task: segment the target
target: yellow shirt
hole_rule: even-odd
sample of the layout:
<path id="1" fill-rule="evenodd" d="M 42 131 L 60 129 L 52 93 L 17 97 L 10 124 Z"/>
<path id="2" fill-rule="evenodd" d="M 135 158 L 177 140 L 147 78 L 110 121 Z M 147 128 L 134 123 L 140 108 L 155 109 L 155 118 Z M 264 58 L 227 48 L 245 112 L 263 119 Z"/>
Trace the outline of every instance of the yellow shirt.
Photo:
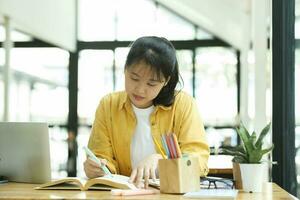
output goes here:
<path id="1" fill-rule="evenodd" d="M 108 166 L 112 173 L 116 173 L 129 176 L 132 170 L 131 166 L 130 151 L 131 141 L 136 125 L 137 121 L 132 108 L 131 102 L 125 91 L 120 92 L 115 92 L 103 97 L 97 109 L 88 146 L 95 154 L 98 157 L 104 158 L 108 160 Z M 199 159 L 200 170 L 199 175 L 203 176 L 207 175 L 208 171 L 207 165 L 209 153 L 209 147 L 206 141 L 204 127 L 201 119 L 197 110 L 196 104 L 194 99 L 186 93 L 181 91 L 176 95 L 174 103 L 168 107 L 160 105 L 156 106 L 150 117 L 151 131 L 152 136 L 160 143 L 162 147 L 160 136 L 164 134 L 172 132 L 177 135 L 179 145 L 182 152 L 183 153 L 196 155 Z M 159 149 L 155 149 L 158 153 Z"/>

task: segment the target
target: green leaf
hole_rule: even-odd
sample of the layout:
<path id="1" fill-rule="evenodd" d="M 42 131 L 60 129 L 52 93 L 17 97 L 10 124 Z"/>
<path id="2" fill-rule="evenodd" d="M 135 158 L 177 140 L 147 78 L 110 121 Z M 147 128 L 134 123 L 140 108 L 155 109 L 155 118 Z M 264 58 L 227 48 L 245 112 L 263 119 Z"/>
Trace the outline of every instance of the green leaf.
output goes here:
<path id="1" fill-rule="evenodd" d="M 246 154 L 245 149 L 243 145 L 239 145 L 233 148 L 236 148 L 234 149 L 241 152 L 245 154 Z"/>
<path id="2" fill-rule="evenodd" d="M 262 151 L 262 155 L 266 154 L 270 152 L 274 149 L 274 144 L 272 144 L 272 146 L 266 149 L 260 150 Z"/>
<path id="3" fill-rule="evenodd" d="M 223 149 L 224 150 L 239 151 L 245 153 L 245 149 L 244 149 L 243 145 L 239 145 L 237 146 L 225 146 L 221 148 L 220 149 L 221 153 Z"/>
<path id="4" fill-rule="evenodd" d="M 250 135 L 249 132 L 247 130 L 243 124 L 244 123 L 240 123 L 240 128 L 244 129 L 246 135 L 249 139 Z"/>
<path id="5" fill-rule="evenodd" d="M 263 155 L 261 151 L 262 150 L 255 150 L 252 152 L 253 153 L 249 155 L 249 163 L 259 163 L 262 158 L 262 154 Z"/>
<path id="6" fill-rule="evenodd" d="M 258 140 L 257 140 L 255 145 L 256 147 L 261 149 L 264 137 L 268 134 L 271 124 L 271 122 L 265 127 L 264 128 L 261 132 L 259 136 Z"/>
<path id="7" fill-rule="evenodd" d="M 227 155 L 231 155 L 235 157 L 235 156 L 239 156 L 244 158 L 247 159 L 247 154 L 246 156 L 245 152 L 235 151 L 237 150 L 222 149 L 222 152 Z"/>
<path id="8" fill-rule="evenodd" d="M 252 142 L 251 144 L 250 137 L 250 136 L 248 132 L 244 126 L 240 126 L 242 127 L 239 129 L 237 129 L 237 131 L 245 147 L 246 153 L 249 154 L 254 150 L 254 146 Z"/>
<path id="9" fill-rule="evenodd" d="M 254 145 L 255 144 L 256 140 L 256 134 L 254 130 L 252 134 L 250 137 L 250 142 Z M 256 146 L 254 146 L 254 147 L 255 147 Z"/>
<path id="10" fill-rule="evenodd" d="M 242 163 L 248 163 L 248 160 L 243 157 L 237 156 L 235 156 L 232 160 L 233 162 Z"/>
<path id="11" fill-rule="evenodd" d="M 272 146 L 268 148 L 263 150 L 257 149 L 253 151 L 251 155 L 249 155 L 249 163 L 259 163 L 261 160 L 263 155 L 270 152 L 274 147 L 274 145 L 272 145 Z"/>
<path id="12" fill-rule="evenodd" d="M 240 127 L 235 128 L 242 142 L 241 145 L 234 147 L 222 148 L 225 154 L 234 156 L 233 160 L 234 162 L 243 163 L 260 163 L 262 156 L 270 152 L 274 148 L 274 144 L 270 148 L 262 149 L 264 136 L 265 137 L 268 133 L 270 128 L 270 123 L 262 130 L 257 140 L 257 135 L 255 131 L 250 135 L 248 131 L 242 123 L 241 122 Z"/>

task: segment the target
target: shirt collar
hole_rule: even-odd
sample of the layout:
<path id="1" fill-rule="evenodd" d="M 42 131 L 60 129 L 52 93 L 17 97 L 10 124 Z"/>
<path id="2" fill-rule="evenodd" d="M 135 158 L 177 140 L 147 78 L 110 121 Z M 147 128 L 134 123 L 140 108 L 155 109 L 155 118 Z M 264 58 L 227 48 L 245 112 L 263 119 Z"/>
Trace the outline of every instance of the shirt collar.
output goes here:
<path id="1" fill-rule="evenodd" d="M 131 106 L 131 103 L 129 98 L 126 92 L 125 95 L 122 95 L 120 100 L 119 109 L 120 111 L 125 105 L 126 107 Z M 171 106 L 157 105 L 158 106 L 154 106 L 156 107 L 163 110 L 170 110 L 171 108 Z"/>
<path id="2" fill-rule="evenodd" d="M 125 105 L 126 104 L 130 104 L 130 101 L 128 96 L 126 92 L 123 93 L 125 94 L 121 96 L 119 106 L 119 110 L 121 110 Z"/>

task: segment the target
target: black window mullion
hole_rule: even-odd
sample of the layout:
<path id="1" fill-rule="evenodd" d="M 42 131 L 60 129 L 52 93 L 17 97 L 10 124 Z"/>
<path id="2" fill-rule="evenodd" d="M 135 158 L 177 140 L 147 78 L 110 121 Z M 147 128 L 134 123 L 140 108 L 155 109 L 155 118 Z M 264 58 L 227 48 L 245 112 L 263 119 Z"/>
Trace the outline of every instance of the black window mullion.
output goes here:
<path id="1" fill-rule="evenodd" d="M 286 1 L 278 0 L 273 0 L 272 5 L 272 40 L 273 66 L 272 70 L 273 76 L 272 80 L 273 84 L 273 112 L 272 128 L 273 136 L 273 142 L 275 146 L 273 153 L 273 160 L 278 162 L 278 164 L 273 166 L 272 173 L 273 182 L 276 183 L 292 194 L 296 196 L 297 186 L 295 164 L 295 40 L 294 36 L 295 14 L 295 1 L 293 0 Z"/>

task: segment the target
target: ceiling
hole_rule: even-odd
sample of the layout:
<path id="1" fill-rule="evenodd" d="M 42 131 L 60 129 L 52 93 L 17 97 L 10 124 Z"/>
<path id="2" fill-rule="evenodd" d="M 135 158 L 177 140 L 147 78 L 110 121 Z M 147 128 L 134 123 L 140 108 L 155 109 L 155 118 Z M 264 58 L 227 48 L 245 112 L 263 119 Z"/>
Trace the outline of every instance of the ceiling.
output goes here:
<path id="1" fill-rule="evenodd" d="M 235 47 L 241 50 L 245 45 L 249 43 L 250 34 L 251 30 L 251 0 L 184 0 L 156 0 L 161 4 L 167 7 L 200 27 L 204 29 Z M 266 0 L 267 2 L 267 8 L 269 8 L 267 12 L 268 17 L 271 9 L 270 0 Z M 300 0 L 296 0 L 299 6 Z M 266 22 L 270 21 L 267 16 Z"/>

